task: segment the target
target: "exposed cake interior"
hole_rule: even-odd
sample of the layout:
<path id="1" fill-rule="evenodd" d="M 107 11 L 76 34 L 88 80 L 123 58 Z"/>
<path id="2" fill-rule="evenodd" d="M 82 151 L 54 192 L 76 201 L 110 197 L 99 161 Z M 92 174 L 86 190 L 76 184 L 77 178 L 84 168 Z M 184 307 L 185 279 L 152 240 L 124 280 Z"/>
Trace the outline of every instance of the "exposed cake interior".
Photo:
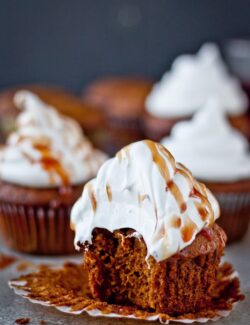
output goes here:
<path id="1" fill-rule="evenodd" d="M 225 243 L 225 236 L 223 230 L 213 223 L 219 217 L 219 209 L 217 201 L 206 187 L 195 180 L 190 172 L 181 164 L 176 162 L 170 153 L 162 146 L 149 140 L 144 140 L 130 145 L 121 150 L 115 157 L 107 161 L 100 169 L 96 177 L 85 186 L 82 196 L 74 206 L 71 221 L 76 234 L 75 243 L 78 248 L 84 247 L 84 264 L 88 274 L 90 291 L 92 296 L 99 299 L 121 304 L 135 304 L 143 308 L 151 309 L 172 314 L 202 310 L 211 298 L 209 293 L 212 289 Z"/>

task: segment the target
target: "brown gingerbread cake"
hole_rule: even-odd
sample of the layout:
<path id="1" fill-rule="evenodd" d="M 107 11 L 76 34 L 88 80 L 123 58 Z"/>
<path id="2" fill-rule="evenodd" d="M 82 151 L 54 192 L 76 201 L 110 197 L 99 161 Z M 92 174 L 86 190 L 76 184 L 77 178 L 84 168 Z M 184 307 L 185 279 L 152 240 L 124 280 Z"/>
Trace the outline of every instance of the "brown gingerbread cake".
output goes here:
<path id="1" fill-rule="evenodd" d="M 175 316 L 185 313 L 203 311 L 211 301 L 211 294 L 215 285 L 221 257 L 224 251 L 226 236 L 223 230 L 215 223 L 213 226 L 206 228 L 199 233 L 193 243 L 168 259 L 157 263 L 153 257 L 146 261 L 147 250 L 144 239 L 130 236 L 134 231 L 130 229 L 117 230 L 113 233 L 103 229 L 94 229 L 92 243 L 84 247 L 84 266 L 88 275 L 91 297 L 114 304 L 135 305 L 139 307 Z"/>
<path id="2" fill-rule="evenodd" d="M 220 213 L 218 203 L 210 191 L 202 184 L 196 181 L 188 169 L 174 159 L 170 152 L 161 145 L 150 140 L 144 140 L 132 144 L 119 151 L 115 157 L 107 161 L 100 169 L 96 178 L 87 183 L 80 198 L 74 206 L 71 217 L 72 228 L 76 233 L 75 246 L 83 250 L 84 267 L 87 274 L 90 293 L 93 298 L 113 304 L 134 306 L 158 313 L 166 313 L 173 316 L 203 311 L 212 302 L 214 286 L 217 282 L 220 261 L 224 251 L 226 236 L 224 232 L 215 222 Z"/>

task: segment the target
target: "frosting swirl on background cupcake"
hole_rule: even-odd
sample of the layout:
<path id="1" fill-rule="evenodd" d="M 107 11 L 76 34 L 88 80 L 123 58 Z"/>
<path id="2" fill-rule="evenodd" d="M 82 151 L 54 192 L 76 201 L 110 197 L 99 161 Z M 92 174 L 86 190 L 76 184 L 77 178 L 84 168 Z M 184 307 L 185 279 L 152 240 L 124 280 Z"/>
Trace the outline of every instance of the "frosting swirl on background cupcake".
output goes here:
<path id="1" fill-rule="evenodd" d="M 99 167 L 107 157 L 102 153 L 94 149 L 91 144 L 85 136 L 77 122 L 70 118 L 61 115 L 52 107 L 47 105 L 39 99 L 39 97 L 28 91 L 23 90 L 16 93 L 14 97 L 14 101 L 17 107 L 22 110 L 17 119 L 17 129 L 9 136 L 6 146 L 0 150 L 0 179 L 4 181 L 18 185 L 36 188 L 46 188 L 80 184 L 88 180 L 95 175 Z"/>
<path id="2" fill-rule="evenodd" d="M 146 101 L 146 108 L 149 113 L 155 116 L 164 118 L 165 117 L 174 118 L 190 116 L 200 108 L 204 106 L 207 101 L 211 96 L 215 96 L 221 101 L 223 109 L 230 115 L 239 115 L 245 112 L 248 106 L 248 100 L 239 83 L 234 77 L 230 76 L 220 54 L 218 47 L 214 44 L 205 44 L 196 55 L 182 55 L 175 60 L 170 71 L 166 72 L 161 79 L 153 88 Z"/>
<path id="3" fill-rule="evenodd" d="M 174 126 L 170 135 L 162 140 L 162 144 L 175 155 L 176 159 L 180 160 L 189 168 L 196 178 L 206 181 L 225 182 L 231 182 L 246 179 L 250 179 L 250 158 L 249 145 L 247 139 L 239 132 L 231 126 L 222 108 L 222 104 L 216 99 L 212 99 L 205 105 L 206 106 L 195 114 L 192 120 L 180 122 Z"/>
<path id="4" fill-rule="evenodd" d="M 142 236 L 147 246 L 147 258 L 152 255 L 158 262 L 176 253 L 191 243 L 200 230 L 213 222 L 219 215 L 219 208 L 217 202 L 209 190 L 202 184 L 196 182 L 190 172 L 182 165 L 176 162 L 170 153 L 161 145 L 148 140 L 144 140 L 130 145 L 118 152 L 116 156 L 103 164 L 95 178 L 85 185 L 82 196 L 73 207 L 71 218 L 72 228 L 76 231 L 75 240 L 76 248 L 81 243 L 91 242 L 92 232 L 95 228 L 104 228 L 112 232 L 117 229 L 128 228 L 135 230 L 134 236 Z"/>

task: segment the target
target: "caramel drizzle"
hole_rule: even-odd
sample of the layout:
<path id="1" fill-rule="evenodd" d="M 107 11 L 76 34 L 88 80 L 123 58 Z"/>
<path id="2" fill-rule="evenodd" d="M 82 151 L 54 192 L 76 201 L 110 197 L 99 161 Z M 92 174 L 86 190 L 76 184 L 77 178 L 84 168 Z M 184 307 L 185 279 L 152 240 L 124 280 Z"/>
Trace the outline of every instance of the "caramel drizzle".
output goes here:
<path id="1" fill-rule="evenodd" d="M 125 155 L 129 160 L 130 158 L 130 145 L 128 145 L 116 153 L 116 156 L 119 162 L 119 164 L 122 160 L 122 157 L 124 153 Z"/>
<path id="2" fill-rule="evenodd" d="M 138 198 L 138 202 L 141 203 L 149 196 L 146 194 L 144 194 L 140 195 L 139 193 Z"/>
<path id="3" fill-rule="evenodd" d="M 185 219 L 185 223 L 184 225 L 181 229 L 181 232 L 182 238 L 184 242 L 189 242 L 192 238 L 197 228 L 196 224 L 195 224 L 187 215 Z"/>
<path id="4" fill-rule="evenodd" d="M 109 202 L 113 201 L 112 200 L 112 190 L 109 184 L 107 184 L 106 187 L 106 191 Z"/>
<path id="5" fill-rule="evenodd" d="M 144 141 L 148 147 L 151 152 L 153 161 L 157 166 L 160 173 L 166 182 L 167 182 L 170 180 L 170 176 L 169 172 L 168 167 L 164 159 L 159 153 L 157 145 L 153 141 L 149 140 L 144 140 Z"/>
<path id="6" fill-rule="evenodd" d="M 52 154 L 48 145 L 42 144 L 33 144 L 34 149 L 38 150 L 40 152 L 41 156 L 40 162 L 42 166 L 42 168 L 50 173 L 51 177 L 51 183 L 54 183 L 53 174 L 54 173 L 56 173 L 60 178 L 62 182 L 65 186 L 69 185 L 69 176 L 67 172 L 56 158 L 52 156 Z"/>
<path id="7" fill-rule="evenodd" d="M 190 196 L 200 198 L 201 203 L 195 202 L 196 207 L 200 216 L 202 220 L 206 221 L 209 215 L 210 217 L 210 224 L 213 224 L 214 218 L 212 207 L 207 197 L 206 188 L 204 184 L 198 182 L 194 182 L 192 174 L 185 166 L 180 163 L 175 164 L 175 160 L 171 154 L 166 148 L 161 145 L 149 140 L 144 140 L 151 152 L 153 161 L 157 166 L 161 175 L 166 181 L 167 185 L 167 189 L 169 189 L 179 206 L 181 212 L 183 213 L 187 209 L 187 205 L 185 201 L 181 192 L 176 184 L 170 179 L 170 175 L 169 170 L 167 164 L 159 152 L 163 154 L 171 165 L 175 172 L 181 174 L 187 181 L 191 190 Z M 189 224 L 191 228 L 191 232 L 196 229 L 196 225 L 190 220 Z M 186 236 L 186 228 L 184 228 L 185 238 L 190 236 Z"/>
<path id="8" fill-rule="evenodd" d="M 205 186 L 204 184 L 196 182 L 196 186 L 194 186 L 191 194 L 189 195 L 195 198 L 196 196 L 201 202 L 202 203 L 195 202 L 196 207 L 202 219 L 202 220 L 206 221 L 208 219 L 208 215 L 210 218 L 209 223 L 210 225 L 213 224 L 214 220 L 214 215 L 211 204 L 208 199 L 206 195 Z M 206 206 L 208 210 L 207 210 L 203 207 Z M 205 209 L 206 211 L 206 212 L 204 211 Z"/>
<path id="9" fill-rule="evenodd" d="M 168 160 L 174 169 L 175 169 L 175 162 L 173 157 L 164 147 L 149 140 L 145 140 L 146 145 L 147 145 L 151 152 L 153 161 L 157 166 L 159 170 L 160 173 L 165 180 L 167 184 L 166 190 L 167 189 L 169 189 L 178 204 L 181 211 L 181 213 L 185 211 L 187 207 L 182 194 L 179 189 L 177 185 L 170 179 L 170 175 L 169 170 L 167 164 L 165 160 L 159 153 L 159 151 L 163 153 L 163 154 Z"/>
<path id="10" fill-rule="evenodd" d="M 175 198 L 175 199 L 177 202 L 182 213 L 186 211 L 187 207 L 187 206 L 186 202 L 185 202 L 182 194 L 177 185 L 176 185 L 172 180 L 168 182 L 167 187 L 173 195 Z"/>
<path id="11" fill-rule="evenodd" d="M 85 186 L 87 189 L 89 197 L 91 202 L 92 208 L 95 214 L 97 206 L 97 201 L 94 193 L 92 184 L 90 182 L 85 185 Z"/>
<path id="12" fill-rule="evenodd" d="M 180 228 L 182 223 L 182 221 L 180 217 L 176 216 L 174 216 L 171 220 L 169 226 L 169 227 L 176 228 Z"/>

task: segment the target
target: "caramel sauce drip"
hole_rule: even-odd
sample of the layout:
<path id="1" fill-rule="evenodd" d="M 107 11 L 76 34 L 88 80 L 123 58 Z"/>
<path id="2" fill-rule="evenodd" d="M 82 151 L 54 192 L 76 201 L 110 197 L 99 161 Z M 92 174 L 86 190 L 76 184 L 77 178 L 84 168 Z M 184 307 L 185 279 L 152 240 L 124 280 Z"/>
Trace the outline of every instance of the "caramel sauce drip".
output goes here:
<path id="1" fill-rule="evenodd" d="M 129 160 L 130 156 L 130 154 L 129 149 L 130 151 L 130 145 L 125 146 L 123 149 L 122 149 L 116 153 L 116 157 L 118 158 L 119 163 L 121 162 L 123 153 L 125 153 L 125 154 Z"/>
<path id="2" fill-rule="evenodd" d="M 88 193 L 94 213 L 96 212 L 97 205 L 97 201 L 94 193 L 92 184 L 91 183 L 87 183 L 86 186 Z"/>
<path id="3" fill-rule="evenodd" d="M 140 195 L 139 193 L 138 198 L 139 203 L 142 203 L 148 196 L 149 195 L 145 194 Z"/>
<path id="4" fill-rule="evenodd" d="M 177 216 L 176 216 L 172 218 L 170 223 L 169 226 L 173 228 L 180 228 L 181 226 L 181 222 L 182 224 L 181 218 Z"/>
<path id="5" fill-rule="evenodd" d="M 185 212 L 185 211 L 187 208 L 186 202 L 185 202 L 182 194 L 177 185 L 176 185 L 172 180 L 167 183 L 167 187 L 171 192 L 178 204 L 182 213 Z"/>
<path id="6" fill-rule="evenodd" d="M 205 221 L 207 220 L 209 213 L 207 209 L 201 204 L 197 202 L 195 202 L 195 205 L 202 220 Z"/>
<path id="7" fill-rule="evenodd" d="M 202 219 L 203 220 L 207 220 L 208 216 L 210 216 L 209 225 L 213 224 L 214 220 L 214 214 L 212 208 L 212 207 L 206 196 L 205 189 L 205 185 L 201 184 L 202 183 L 197 183 L 197 184 L 199 188 L 198 190 L 194 185 L 191 195 L 190 193 L 190 196 L 199 198 L 202 204 L 196 203 L 196 206 L 200 215 Z M 204 207 L 202 206 L 206 206 L 208 208 L 208 212 Z M 205 209 L 206 211 L 206 212 L 204 211 Z"/>
<path id="8" fill-rule="evenodd" d="M 49 146 L 44 144 L 33 144 L 34 149 L 38 150 L 40 152 L 41 156 L 40 162 L 44 170 L 45 170 L 52 174 L 55 173 L 61 178 L 63 185 L 67 186 L 70 182 L 69 181 L 69 176 L 58 160 L 54 157 L 53 157 L 51 152 Z M 54 181 L 52 177 L 51 178 L 51 182 L 54 183 Z"/>
<path id="9" fill-rule="evenodd" d="M 109 184 L 107 184 L 106 187 L 106 191 L 108 198 L 109 202 L 113 201 L 112 200 L 112 190 Z"/>
<path id="10" fill-rule="evenodd" d="M 156 146 L 158 145 L 152 141 L 148 140 L 144 140 L 144 141 L 150 150 L 152 155 L 153 162 L 157 165 L 158 168 L 160 173 L 166 182 L 167 182 L 170 180 L 170 176 L 169 172 L 168 167 L 164 159 L 159 153 L 158 148 L 160 148 L 160 146 Z"/>
<path id="11" fill-rule="evenodd" d="M 73 231 L 75 231 L 75 224 L 71 222 L 70 223 L 70 229 Z"/>
<path id="12" fill-rule="evenodd" d="M 197 228 L 196 224 L 188 217 L 186 217 L 185 223 L 183 227 L 181 228 L 181 232 L 182 238 L 184 242 L 189 242 L 193 236 Z"/>

